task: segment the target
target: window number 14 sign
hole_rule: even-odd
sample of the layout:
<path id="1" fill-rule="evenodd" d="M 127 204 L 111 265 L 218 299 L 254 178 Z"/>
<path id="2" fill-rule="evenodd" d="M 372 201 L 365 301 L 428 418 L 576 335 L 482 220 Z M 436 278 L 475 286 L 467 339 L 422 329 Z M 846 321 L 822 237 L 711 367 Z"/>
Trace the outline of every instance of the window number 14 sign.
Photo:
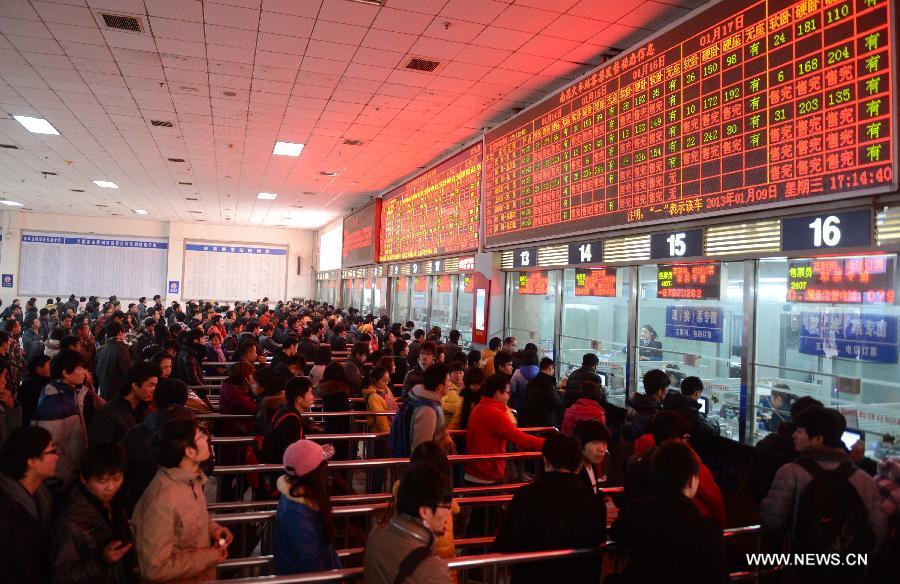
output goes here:
<path id="1" fill-rule="evenodd" d="M 573 265 L 596 263 L 602 263 L 602 241 L 590 241 L 588 242 L 576 242 L 568 246 L 568 264 Z"/>

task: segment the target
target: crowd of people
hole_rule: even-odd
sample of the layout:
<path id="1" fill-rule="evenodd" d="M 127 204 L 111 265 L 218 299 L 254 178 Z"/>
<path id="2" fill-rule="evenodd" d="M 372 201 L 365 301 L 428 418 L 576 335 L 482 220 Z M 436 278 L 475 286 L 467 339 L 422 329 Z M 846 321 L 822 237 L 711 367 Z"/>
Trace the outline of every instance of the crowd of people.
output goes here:
<path id="1" fill-rule="evenodd" d="M 122 307 L 114 296 L 105 302 L 72 296 L 37 309 L 37 299 L 6 307 L 0 336 L 0 557 L 3 583 L 198 582 L 216 578 L 216 567 L 228 558 L 233 533 L 209 518 L 204 488 L 216 465 L 259 462 L 283 465 L 284 474 L 251 480 L 252 496 L 279 500 L 273 530 L 274 572 L 288 574 L 340 568 L 331 496 L 353 488 L 329 472 L 329 461 L 353 457 L 350 441 L 323 444 L 307 439 L 315 433 L 349 433 L 350 417 L 328 417 L 320 428 L 303 415 L 317 400 L 325 412 L 348 412 L 355 397 L 367 413 L 369 430 L 387 437 L 374 443 L 373 457 L 409 458 L 410 464 L 393 488 L 392 512 L 367 535 L 364 561 L 366 583 L 451 582 L 455 577 L 445 562 L 456 555 L 455 536 L 496 536 L 489 549 L 502 553 L 601 546 L 611 536 L 633 558 L 625 572 L 606 577 L 626 582 L 727 582 L 730 575 L 723 529 L 730 526 L 722 493 L 703 455 L 719 432 L 699 411 L 704 382 L 696 377 L 682 378 L 676 391 L 668 374 L 655 368 L 643 375 L 641 392 L 633 393 L 624 422 L 614 424 L 593 353 L 558 386 L 553 362 L 530 343 L 519 349 L 516 338 L 492 338 L 483 350 L 464 350 L 459 331 L 428 330 L 314 302 L 176 303 L 164 307 L 159 296 Z M 809 397 L 798 399 L 771 434 L 758 444 L 749 472 L 749 489 L 760 503 L 759 520 L 772 533 L 786 533 L 793 551 L 838 550 L 872 555 L 869 572 L 840 572 L 847 583 L 896 572 L 900 495 L 900 461 L 891 458 L 878 464 L 842 447 L 843 416 Z M 512 582 L 600 582 L 604 566 L 597 555 L 515 565 Z M 454 487 L 497 487 L 512 481 L 529 483 L 517 489 L 504 514 L 481 506 L 463 513 L 452 495 Z M 246 415 L 215 425 L 215 435 L 256 437 L 251 448 L 212 452 L 209 428 L 196 415 L 211 412 Z M 472 461 L 453 469 L 448 454 L 503 454 L 513 449 L 541 453 L 539 462 L 519 468 L 500 458 Z M 219 491 L 238 499 L 247 495 L 228 475 L 216 477 Z M 223 379 L 217 396 L 206 393 L 211 377 Z M 829 574 L 813 570 L 799 574 L 828 582 Z M 624 494 L 614 499 L 603 489 L 623 485 Z M 534 426 L 560 428 L 547 434 L 522 430 Z M 374 481 L 385 488 L 383 472 Z"/>

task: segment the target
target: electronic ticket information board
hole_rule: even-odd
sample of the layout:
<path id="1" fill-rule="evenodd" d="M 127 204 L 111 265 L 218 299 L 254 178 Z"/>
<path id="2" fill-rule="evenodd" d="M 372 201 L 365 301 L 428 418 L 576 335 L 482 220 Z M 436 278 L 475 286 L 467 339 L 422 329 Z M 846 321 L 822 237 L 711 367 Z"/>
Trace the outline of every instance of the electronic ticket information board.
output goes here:
<path id="1" fill-rule="evenodd" d="M 341 266 L 345 268 L 366 265 L 375 263 L 378 244 L 378 222 L 382 200 L 376 199 L 358 210 L 345 217 L 343 221 L 342 240 L 342 261 Z"/>
<path id="2" fill-rule="evenodd" d="M 729 0 L 707 7 L 485 134 L 485 246 L 505 245 L 624 225 L 746 210 L 762 205 L 781 204 L 830 196 L 875 193 L 896 188 L 896 106 L 894 2 L 889 0 Z"/>
<path id="3" fill-rule="evenodd" d="M 478 238 L 482 169 L 482 143 L 479 142 L 442 162 L 384 196 L 382 200 L 379 261 L 384 262 L 419 258 L 474 250 L 478 248 Z"/>

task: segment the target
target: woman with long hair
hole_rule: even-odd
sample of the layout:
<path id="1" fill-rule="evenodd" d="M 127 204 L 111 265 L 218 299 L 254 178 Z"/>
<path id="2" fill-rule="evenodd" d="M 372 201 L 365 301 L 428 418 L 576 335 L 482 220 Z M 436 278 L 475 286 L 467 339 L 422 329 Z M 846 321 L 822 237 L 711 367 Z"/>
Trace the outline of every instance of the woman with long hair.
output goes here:
<path id="1" fill-rule="evenodd" d="M 330 500 L 328 462 L 334 451 L 327 445 L 323 447 L 309 440 L 299 440 L 286 448 L 283 459 L 286 474 L 278 478 L 277 485 L 279 499 L 274 528 L 274 570 L 276 574 L 308 573 L 340 568 L 341 564 L 334 549 L 335 528 Z"/>

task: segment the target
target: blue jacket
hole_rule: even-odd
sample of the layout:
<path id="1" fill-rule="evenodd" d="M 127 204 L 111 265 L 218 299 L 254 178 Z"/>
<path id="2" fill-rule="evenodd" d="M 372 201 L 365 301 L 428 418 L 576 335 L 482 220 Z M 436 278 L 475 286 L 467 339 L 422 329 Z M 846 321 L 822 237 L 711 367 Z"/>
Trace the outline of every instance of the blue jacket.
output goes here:
<path id="1" fill-rule="evenodd" d="M 527 405 L 528 394 L 527 387 L 530 381 L 536 377 L 539 372 L 539 367 L 535 365 L 522 365 L 515 371 L 510 380 L 510 399 L 509 406 L 517 411 L 521 417 Z"/>
<path id="2" fill-rule="evenodd" d="M 316 572 L 334 569 L 341 569 L 341 565 L 332 544 L 326 541 L 324 535 L 324 522 L 320 513 L 309 506 L 304 498 L 290 496 L 290 486 L 285 475 L 280 476 L 276 484 L 280 493 L 274 528 L 274 567 L 275 575 Z"/>

